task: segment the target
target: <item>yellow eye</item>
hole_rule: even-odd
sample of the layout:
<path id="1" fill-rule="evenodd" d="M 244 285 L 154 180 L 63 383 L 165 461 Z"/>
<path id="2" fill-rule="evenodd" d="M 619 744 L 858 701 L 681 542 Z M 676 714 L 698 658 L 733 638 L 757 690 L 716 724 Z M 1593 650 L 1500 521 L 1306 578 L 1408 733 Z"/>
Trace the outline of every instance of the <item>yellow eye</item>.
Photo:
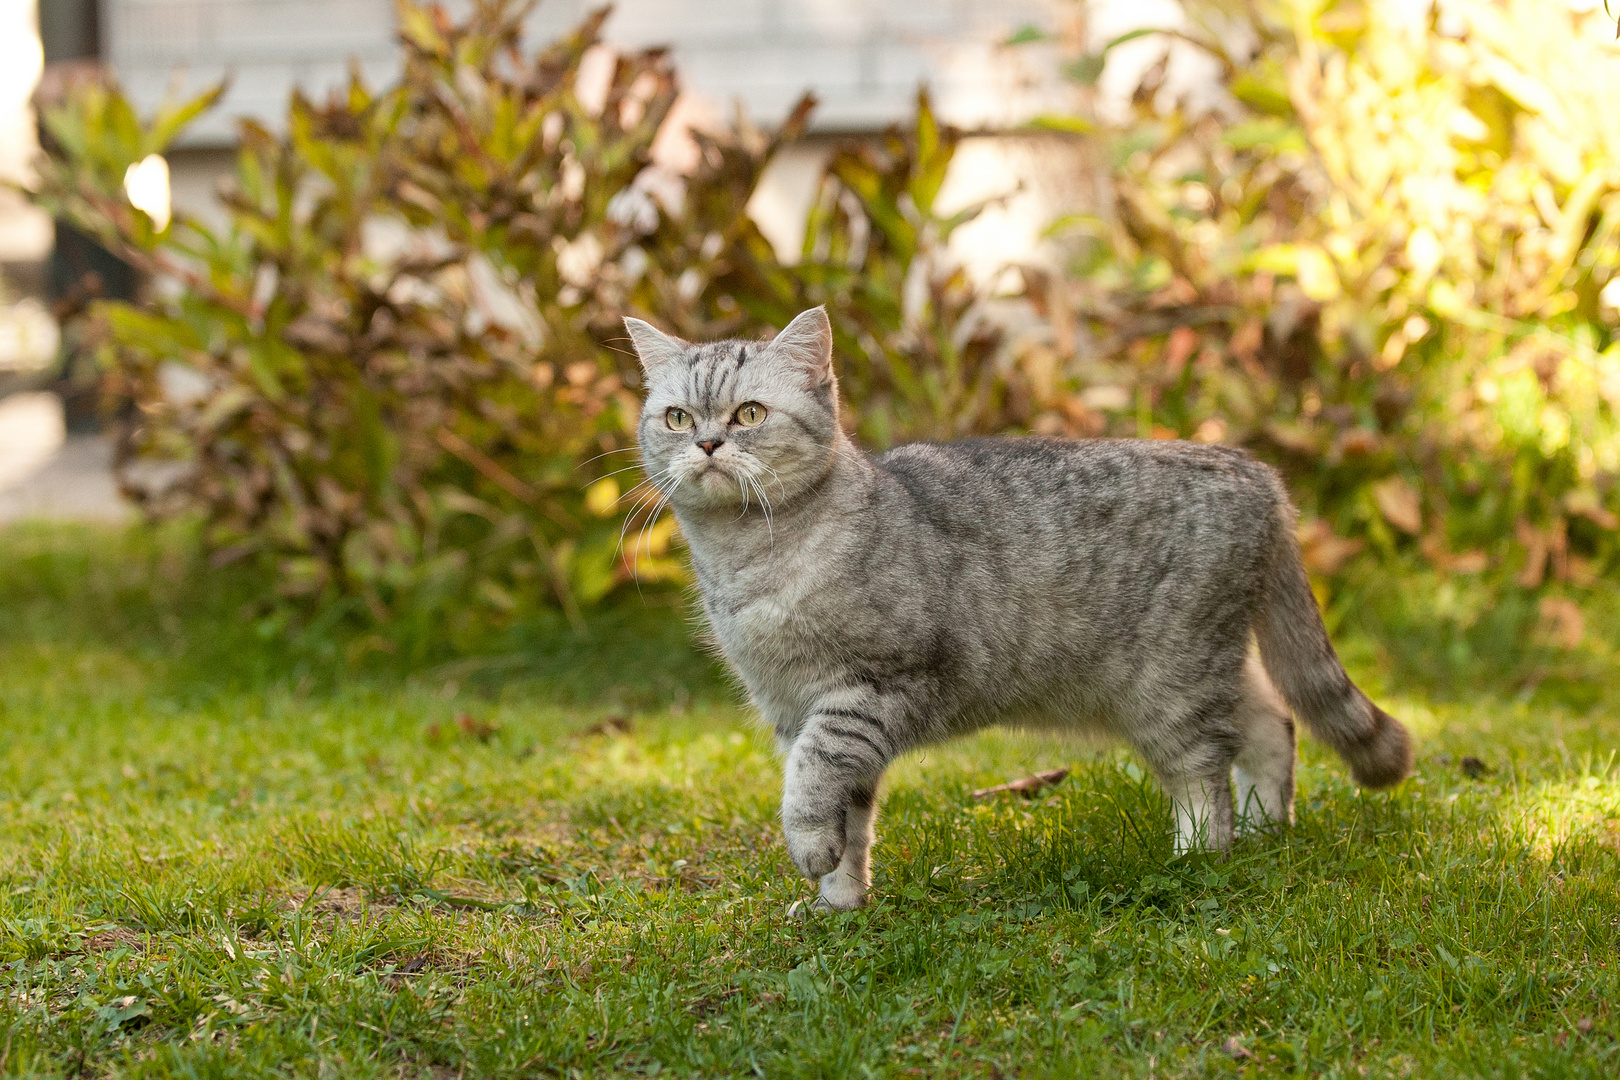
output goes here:
<path id="1" fill-rule="evenodd" d="M 748 402 L 739 407 L 734 416 L 734 421 L 744 427 L 753 427 L 762 422 L 766 415 L 767 411 L 763 405 L 755 402 Z"/>
<path id="2" fill-rule="evenodd" d="M 673 431 L 687 431 L 693 426 L 692 416 L 684 410 L 672 407 L 666 411 L 666 424 Z"/>

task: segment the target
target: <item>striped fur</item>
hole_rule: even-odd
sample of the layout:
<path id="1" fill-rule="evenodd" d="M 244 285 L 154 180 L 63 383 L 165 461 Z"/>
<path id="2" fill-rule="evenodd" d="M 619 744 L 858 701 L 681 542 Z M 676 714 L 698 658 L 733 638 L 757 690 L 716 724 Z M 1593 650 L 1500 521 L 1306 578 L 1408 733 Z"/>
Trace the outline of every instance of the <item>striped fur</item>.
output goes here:
<path id="1" fill-rule="evenodd" d="M 691 345 L 626 319 L 647 376 L 640 440 L 647 476 L 670 502 L 689 546 L 707 620 L 785 754 L 782 820 L 790 856 L 830 907 L 858 907 L 867 892 L 876 788 L 887 765 L 900 753 L 995 723 L 1103 733 L 1126 741 L 1148 761 L 1174 802 L 1178 850 L 1226 847 L 1238 827 L 1288 823 L 1293 816 L 1294 711 L 1370 785 L 1394 783 L 1409 771 L 1411 750 L 1404 729 L 1351 684 L 1327 639 L 1292 536 L 1293 512 L 1274 472 L 1238 450 L 1177 441 L 992 439 L 902 446 L 875 458 L 857 448 L 841 429 L 827 316 L 817 308 L 800 316 L 772 341 Z M 733 422 L 746 401 L 769 409 L 757 428 Z M 670 408 L 691 414 L 691 430 L 671 430 Z"/>

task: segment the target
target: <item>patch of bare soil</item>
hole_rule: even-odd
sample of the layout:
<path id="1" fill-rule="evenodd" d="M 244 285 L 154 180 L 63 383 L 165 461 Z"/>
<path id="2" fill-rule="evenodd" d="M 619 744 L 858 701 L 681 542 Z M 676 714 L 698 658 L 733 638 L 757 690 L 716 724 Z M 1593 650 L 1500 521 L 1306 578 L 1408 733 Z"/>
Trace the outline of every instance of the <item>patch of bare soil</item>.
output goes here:
<path id="1" fill-rule="evenodd" d="M 88 953 L 108 952 L 122 946 L 132 949 L 144 949 L 147 939 L 144 933 L 123 926 L 116 926 L 100 931 L 86 938 L 83 943 L 83 950 Z"/>
<path id="2" fill-rule="evenodd" d="M 286 907 L 294 909 L 307 909 L 318 914 L 350 914 L 359 912 L 370 906 L 384 906 L 388 901 L 368 901 L 363 889 L 356 887 L 324 888 L 296 890 L 289 894 Z"/>

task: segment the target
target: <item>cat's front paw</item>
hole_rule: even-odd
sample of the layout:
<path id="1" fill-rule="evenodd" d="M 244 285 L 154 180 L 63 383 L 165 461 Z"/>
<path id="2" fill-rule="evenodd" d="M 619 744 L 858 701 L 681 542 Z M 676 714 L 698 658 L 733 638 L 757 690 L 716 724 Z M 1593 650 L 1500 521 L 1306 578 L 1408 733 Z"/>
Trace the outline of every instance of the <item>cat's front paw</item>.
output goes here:
<path id="1" fill-rule="evenodd" d="M 844 824 L 840 821 L 816 827 L 786 827 L 787 844 L 790 857 L 801 873 L 809 880 L 817 881 L 837 868 L 843 857 L 845 847 Z"/>
<path id="2" fill-rule="evenodd" d="M 834 910 L 853 910 L 865 906 L 867 885 L 858 875 L 841 866 L 821 878 L 817 903 L 822 906 Z"/>

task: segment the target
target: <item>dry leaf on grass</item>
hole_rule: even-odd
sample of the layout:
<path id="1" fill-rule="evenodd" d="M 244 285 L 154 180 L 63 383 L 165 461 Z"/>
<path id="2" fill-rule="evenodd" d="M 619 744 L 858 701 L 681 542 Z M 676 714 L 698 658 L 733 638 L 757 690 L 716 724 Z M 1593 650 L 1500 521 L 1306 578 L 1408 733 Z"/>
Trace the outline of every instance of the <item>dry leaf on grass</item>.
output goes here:
<path id="1" fill-rule="evenodd" d="M 1060 783 L 1068 774 L 1068 768 L 1060 768 L 1043 772 L 988 788 L 976 790 L 971 793 L 972 799 L 983 799 L 1002 793 L 1014 792 L 1029 797 L 1046 788 Z"/>
<path id="2" fill-rule="evenodd" d="M 1255 1058 L 1255 1054 L 1241 1044 L 1238 1036 L 1229 1036 L 1223 1046 L 1223 1051 L 1236 1060 L 1251 1060 Z"/>
<path id="3" fill-rule="evenodd" d="M 499 722 L 481 720 L 474 717 L 470 713 L 462 712 L 455 717 L 458 728 L 465 734 L 475 739 L 481 743 L 487 743 L 498 731 L 500 727 Z"/>

